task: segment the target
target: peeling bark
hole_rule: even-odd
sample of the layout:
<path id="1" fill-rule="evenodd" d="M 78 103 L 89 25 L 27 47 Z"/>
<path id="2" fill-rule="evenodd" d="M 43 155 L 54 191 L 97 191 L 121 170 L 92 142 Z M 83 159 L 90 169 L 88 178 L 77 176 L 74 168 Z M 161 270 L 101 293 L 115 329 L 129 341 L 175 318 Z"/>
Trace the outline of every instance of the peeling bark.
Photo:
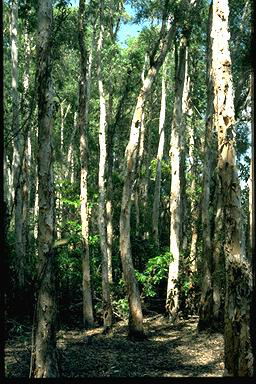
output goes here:
<path id="1" fill-rule="evenodd" d="M 227 0 L 213 0 L 213 18 L 211 35 L 212 39 L 212 62 L 214 93 L 214 111 L 213 122 L 218 135 L 218 159 L 217 168 L 220 182 L 226 229 L 224 243 L 226 278 L 225 316 L 225 330 L 224 334 L 225 348 L 224 358 L 225 366 L 224 376 L 252 376 L 253 365 L 249 330 L 249 323 L 251 292 L 252 283 L 250 265 L 244 257 L 241 247 L 241 222 L 240 185 L 237 173 L 235 147 L 235 131 L 234 127 L 235 119 L 233 90 L 232 86 L 231 63 L 230 53 L 228 44 L 229 40 L 228 21 L 229 9 Z"/>
<path id="2" fill-rule="evenodd" d="M 209 12 L 208 29 L 207 59 L 208 93 L 205 131 L 204 148 L 203 182 L 202 205 L 202 217 L 203 239 L 203 276 L 199 309 L 199 316 L 198 329 L 203 330 L 211 326 L 213 317 L 212 313 L 213 309 L 212 274 L 212 252 L 211 229 L 211 220 L 209 208 L 210 204 L 210 191 L 211 177 L 213 166 L 215 151 L 215 144 L 213 134 L 213 90 L 212 67 L 212 48 L 210 36 L 212 25 L 212 6 L 210 6 Z"/>
<path id="3" fill-rule="evenodd" d="M 160 46 L 160 51 L 157 60 L 154 55 L 150 60 L 150 67 L 148 70 L 138 97 L 132 121 L 130 132 L 130 137 L 125 152 L 125 170 L 121 209 L 120 220 L 120 246 L 121 260 L 128 294 L 129 310 L 129 337 L 139 339 L 144 338 L 143 319 L 139 292 L 135 276 L 131 253 L 130 230 L 131 196 L 133 192 L 135 166 L 137 158 L 140 132 L 141 127 L 143 110 L 145 102 L 157 73 L 163 62 L 173 37 L 175 29 L 173 27 L 168 30 L 167 35 L 161 36 L 163 40 Z M 162 32 L 164 30 L 165 20 L 163 20 Z M 158 48 L 156 46 L 155 53 Z"/>
<path id="4" fill-rule="evenodd" d="M 98 77 L 98 83 L 100 99 L 100 118 L 99 141 L 100 152 L 99 167 L 99 173 L 98 177 L 99 183 L 99 199 L 98 222 L 100 238 L 102 261 L 102 284 L 103 306 L 103 321 L 105 332 L 112 326 L 112 312 L 110 296 L 110 289 L 108 277 L 109 272 L 108 267 L 107 239 L 106 224 L 105 197 L 106 192 L 105 188 L 106 158 L 107 154 L 106 143 L 106 130 L 107 126 L 106 113 L 106 102 L 105 93 L 102 75 L 102 65 L 101 56 L 102 52 L 104 31 L 103 16 L 103 0 L 100 3 L 100 25 L 99 27 L 100 31 L 98 41 L 97 53 L 98 65 L 97 71 Z"/>
<path id="5" fill-rule="evenodd" d="M 79 91 L 78 124 L 80 135 L 80 160 L 81 164 L 80 183 L 81 218 L 82 230 L 82 271 L 83 275 L 82 279 L 83 299 L 83 319 L 84 327 L 90 327 L 94 325 L 91 290 L 90 268 L 89 251 L 89 226 L 88 203 L 87 176 L 88 178 L 88 153 L 87 130 L 85 115 L 87 100 L 86 84 L 87 56 L 84 41 L 85 7 L 85 0 L 79 0 L 79 9 L 78 34 L 80 53 L 80 70 Z"/>
<path id="6" fill-rule="evenodd" d="M 56 295 L 55 277 L 56 273 L 55 268 L 55 256 L 53 247 L 54 235 L 54 204 L 53 173 L 52 162 L 53 164 L 52 131 L 53 123 L 52 92 L 51 69 L 52 71 L 51 52 L 52 5 L 52 0 L 39 0 L 38 21 L 37 63 L 38 105 L 38 177 L 39 185 L 38 254 L 39 263 L 37 285 L 37 299 L 34 317 L 32 337 L 32 351 L 30 373 L 30 377 L 37 378 L 59 377 L 59 371 L 56 346 L 56 315 L 57 311 L 55 293 Z"/>
<path id="7" fill-rule="evenodd" d="M 173 114 L 170 149 L 171 173 L 170 211 L 171 218 L 170 223 L 170 252 L 173 258 L 170 263 L 169 268 L 167 288 L 166 309 L 173 320 L 177 317 L 178 307 L 178 291 L 176 285 L 178 279 L 181 243 L 180 239 L 181 233 L 181 167 L 182 161 L 181 156 L 184 131 L 183 116 L 183 102 L 185 86 L 185 81 L 187 61 L 187 38 L 183 35 L 180 41 L 179 53 L 176 62 L 176 72 L 174 109 Z"/>
<path id="8" fill-rule="evenodd" d="M 19 77 L 18 74 L 18 0 L 12 0 L 11 5 L 11 17 L 10 28 L 11 50 L 12 76 L 12 121 L 13 143 L 13 157 L 12 164 L 14 199 L 15 235 L 16 268 L 18 281 L 18 285 L 21 289 L 24 285 L 24 264 L 25 254 L 22 231 L 23 226 L 22 223 L 23 210 L 22 187 L 21 173 L 22 163 L 23 141 L 22 134 L 19 132 L 20 126 L 19 110 L 20 106 L 20 98 L 18 88 Z"/>
<path id="9" fill-rule="evenodd" d="M 166 58 L 163 65 L 162 84 L 161 107 L 160 111 L 159 124 L 159 137 L 157 157 L 156 172 L 155 188 L 154 195 L 153 207 L 152 226 L 153 237 L 158 247 L 159 247 L 159 233 L 158 229 L 159 221 L 159 211 L 160 199 L 161 177 L 161 163 L 163 155 L 164 145 L 164 128 L 166 108 L 166 73 L 167 69 L 166 62 Z"/>

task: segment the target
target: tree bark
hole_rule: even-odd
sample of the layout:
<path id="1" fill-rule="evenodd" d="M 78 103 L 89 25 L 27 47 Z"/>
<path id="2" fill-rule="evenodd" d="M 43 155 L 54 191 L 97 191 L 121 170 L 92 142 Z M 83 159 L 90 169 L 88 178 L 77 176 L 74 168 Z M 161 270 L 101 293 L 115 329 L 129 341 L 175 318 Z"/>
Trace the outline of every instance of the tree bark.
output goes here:
<path id="1" fill-rule="evenodd" d="M 104 31 L 103 16 L 103 1 L 100 1 L 100 25 L 99 27 L 100 31 L 98 41 L 97 53 L 98 63 L 98 81 L 100 100 L 100 118 L 99 141 L 100 152 L 99 167 L 99 201 L 98 220 L 100 239 L 102 262 L 102 284 L 103 306 L 103 314 L 104 330 L 108 331 L 112 324 L 112 312 L 110 296 L 110 289 L 108 275 L 109 277 L 108 263 L 107 242 L 106 223 L 105 200 L 105 181 L 106 159 L 107 154 L 106 145 L 106 130 L 107 126 L 106 113 L 106 107 L 105 92 L 103 82 L 101 57 L 102 53 Z"/>
<path id="2" fill-rule="evenodd" d="M 196 200 L 196 176 L 197 172 L 196 168 L 195 145 L 195 137 L 196 127 L 195 122 L 192 117 L 192 124 L 188 124 L 189 136 L 189 151 L 190 167 L 191 171 L 192 179 L 190 190 L 191 198 L 191 241 L 189 258 L 190 264 L 190 271 L 193 273 L 197 271 L 197 249 L 198 233 L 197 226 L 199 215 L 199 210 L 198 203 Z"/>
<path id="3" fill-rule="evenodd" d="M 210 203 L 210 189 L 211 177 L 213 166 L 213 160 L 215 153 L 215 144 L 213 138 L 213 90 L 212 67 L 212 46 L 210 34 L 211 34 L 212 22 L 212 4 L 209 9 L 207 57 L 208 94 L 204 145 L 204 154 L 203 177 L 202 209 L 203 246 L 203 275 L 200 301 L 199 308 L 199 316 L 198 329 L 203 330 L 207 328 L 212 324 L 213 314 L 213 303 L 212 280 L 212 252 L 211 229 L 211 221 L 209 209 Z"/>
<path id="4" fill-rule="evenodd" d="M 225 326 L 224 336 L 225 348 L 224 357 L 225 369 L 224 376 L 252 376 L 252 357 L 249 333 L 249 323 L 251 292 L 251 273 L 250 266 L 241 252 L 241 221 L 240 186 L 236 166 L 235 143 L 235 123 L 234 100 L 232 82 L 230 53 L 228 44 L 229 40 L 228 21 L 229 11 L 228 0 L 213 0 L 213 18 L 211 35 L 212 39 L 212 62 L 214 93 L 214 111 L 213 122 L 218 135 L 218 158 L 217 169 L 220 182 L 226 227 L 224 243 L 224 248 L 226 268 Z"/>
<path id="5" fill-rule="evenodd" d="M 143 318 L 139 292 L 135 276 L 131 253 L 130 232 L 131 197 L 133 190 L 135 168 L 138 151 L 139 140 L 143 109 L 145 102 L 157 73 L 163 62 L 173 37 L 175 29 L 170 27 L 167 34 L 161 34 L 160 52 L 156 60 L 154 55 L 150 60 L 150 67 L 144 81 L 138 97 L 132 121 L 130 132 L 130 137 L 125 152 L 125 170 L 121 209 L 120 220 L 120 249 L 123 272 L 128 294 L 129 312 L 129 338 L 144 339 Z M 165 20 L 163 20 L 163 25 L 160 33 L 164 30 Z M 155 53 L 157 49 L 153 50 Z"/>
<path id="6" fill-rule="evenodd" d="M 52 69 L 51 52 L 52 12 L 52 0 L 39 0 L 38 21 L 37 62 L 38 104 L 38 125 L 39 129 L 38 142 L 39 149 L 38 156 L 39 203 L 39 222 L 38 245 L 39 266 L 37 283 L 38 285 L 37 298 L 33 328 L 32 351 L 30 373 L 30 377 L 38 378 L 59 377 L 59 372 L 56 345 L 56 315 L 57 311 L 56 307 L 55 264 L 55 256 L 53 247 L 54 235 L 54 204 L 53 173 L 52 164 L 53 160 L 52 139 L 53 116 L 52 99 L 52 86 L 51 75 Z"/>
<path id="7" fill-rule="evenodd" d="M 81 212 L 82 236 L 82 260 L 83 282 L 83 319 L 84 327 L 90 327 L 94 325 L 91 290 L 90 268 L 89 251 L 89 227 L 87 179 L 88 175 L 88 147 L 87 136 L 88 128 L 86 124 L 86 106 L 88 102 L 87 97 L 87 80 L 86 76 L 87 66 L 87 52 L 85 47 L 84 38 L 85 30 L 84 32 L 85 16 L 85 0 L 79 0 L 79 15 L 78 34 L 80 53 L 80 69 L 79 92 L 78 121 L 78 125 L 80 133 L 80 155 L 81 169 L 80 190 Z"/>
<path id="8" fill-rule="evenodd" d="M 159 121 L 159 137 L 157 157 L 156 172 L 155 188 L 154 195 L 153 206 L 152 227 L 153 237 L 156 243 L 159 249 L 159 233 L 158 229 L 159 221 L 159 211 L 160 199 L 161 177 L 162 161 L 164 146 L 164 128 L 166 108 L 166 73 L 167 69 L 166 62 L 166 58 L 163 64 L 162 84 L 161 105 Z"/>
<path id="9" fill-rule="evenodd" d="M 178 279 L 179 267 L 181 240 L 180 242 L 181 229 L 181 154 L 184 131 L 183 116 L 183 104 L 184 90 L 187 61 L 187 39 L 184 35 L 180 41 L 179 53 L 176 62 L 176 67 L 175 96 L 172 127 L 170 149 L 171 173 L 170 213 L 171 214 L 170 229 L 170 252 L 173 258 L 170 262 L 167 287 L 166 310 L 174 321 L 177 316 L 178 308 L 178 292 L 176 285 Z"/>
<path id="10" fill-rule="evenodd" d="M 20 120 L 19 116 L 20 100 L 18 88 L 19 77 L 18 74 L 18 0 L 12 0 L 11 5 L 11 20 L 10 27 L 11 49 L 12 77 L 12 121 L 13 143 L 13 158 L 12 162 L 13 174 L 14 203 L 15 219 L 15 241 L 16 263 L 16 268 L 18 281 L 18 285 L 21 289 L 24 285 L 24 261 L 25 255 L 22 232 L 22 220 L 23 210 L 21 170 L 22 166 L 22 156 L 23 146 L 22 135 L 19 131 L 20 127 Z"/>

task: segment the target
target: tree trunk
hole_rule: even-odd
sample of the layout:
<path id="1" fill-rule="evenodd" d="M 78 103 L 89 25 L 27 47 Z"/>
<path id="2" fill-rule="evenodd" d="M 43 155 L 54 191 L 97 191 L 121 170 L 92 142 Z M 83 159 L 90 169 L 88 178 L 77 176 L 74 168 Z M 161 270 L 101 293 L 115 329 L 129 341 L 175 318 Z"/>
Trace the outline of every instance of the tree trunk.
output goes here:
<path id="1" fill-rule="evenodd" d="M 214 115 L 213 122 L 218 135 L 218 158 L 217 169 L 220 180 L 221 192 L 225 217 L 225 231 L 224 248 L 226 268 L 225 327 L 224 337 L 225 347 L 224 359 L 225 365 L 224 375 L 231 376 L 252 376 L 252 358 L 249 334 L 249 322 L 251 291 L 251 276 L 250 265 L 243 256 L 241 250 L 241 222 L 240 185 L 236 169 L 234 117 L 234 99 L 232 86 L 231 65 L 229 46 L 228 18 L 229 12 L 228 0 L 213 0 L 213 18 L 211 35 L 212 39 L 212 62 L 214 93 Z"/>
<path id="2" fill-rule="evenodd" d="M 158 151 L 157 155 L 156 174 L 155 186 L 153 206 L 152 227 L 153 237 L 159 249 L 159 233 L 158 229 L 159 215 L 160 195 L 161 181 L 161 163 L 163 155 L 164 145 L 164 125 L 165 121 L 166 103 L 166 72 L 167 68 L 166 63 L 166 58 L 163 65 L 162 84 L 161 107 L 159 121 L 159 134 Z"/>
<path id="3" fill-rule="evenodd" d="M 24 141 L 23 167 L 22 172 L 23 176 L 22 191 L 23 208 L 22 221 L 22 233 L 24 249 L 24 253 L 26 252 L 28 241 L 28 229 L 29 213 L 30 191 L 30 179 L 31 157 L 31 145 L 29 129 L 27 128 L 23 135 Z M 25 24 L 24 42 L 25 60 L 25 68 L 23 84 L 24 86 L 24 102 L 25 116 L 29 116 L 29 86 L 30 76 L 29 72 L 30 66 L 30 44 L 28 30 L 28 22 L 26 19 Z"/>
<path id="4" fill-rule="evenodd" d="M 52 138 L 53 117 L 52 98 L 52 88 L 51 73 L 52 69 L 51 56 L 52 0 L 40 0 L 38 13 L 37 70 L 38 98 L 38 122 L 39 130 L 38 141 L 39 151 L 38 156 L 39 204 L 39 224 L 38 243 L 39 265 L 37 285 L 38 286 L 36 307 L 33 328 L 32 354 L 31 358 L 30 377 L 37 378 L 59 377 L 59 372 L 56 345 L 56 315 L 57 311 L 55 293 L 56 295 L 55 279 L 56 271 L 54 270 L 56 257 L 53 249 L 54 233 L 54 198 L 52 161 L 53 163 Z"/>
<path id="5" fill-rule="evenodd" d="M 131 253 L 130 230 L 131 197 L 133 190 L 135 166 L 137 158 L 142 115 L 145 102 L 157 73 L 164 60 L 174 34 L 175 28 L 169 28 L 167 35 L 161 36 L 162 40 L 160 44 L 160 52 L 157 59 L 153 56 L 150 61 L 151 64 L 144 81 L 138 97 L 134 113 L 130 131 L 130 137 L 125 152 L 125 170 L 121 209 L 120 220 L 120 249 L 123 272 L 128 294 L 129 312 L 129 338 L 144 339 L 143 319 L 139 292 L 135 276 Z M 164 26 L 165 20 L 162 21 Z M 161 30 L 165 30 L 163 26 Z M 152 51 L 157 52 L 156 49 Z"/>
<path id="6" fill-rule="evenodd" d="M 114 86 L 112 77 L 110 75 L 109 82 L 109 89 L 108 118 L 107 145 L 107 190 L 106 213 L 107 239 L 108 272 L 108 279 L 110 284 L 114 283 L 113 282 L 112 263 L 112 255 L 113 233 L 113 207 L 112 203 L 113 185 L 112 181 L 113 163 L 113 157 L 114 137 L 115 131 L 113 115 L 113 104 Z M 110 33 L 110 36 L 113 48 L 113 54 L 110 59 L 110 67 L 115 56 L 116 52 L 115 46 L 117 33 L 119 29 L 120 23 L 120 15 L 122 11 L 123 7 L 123 1 L 110 1 L 110 16 L 109 21 L 110 25 L 109 29 Z M 116 18 L 115 12 L 119 12 L 119 16 Z M 116 19 L 116 27 L 114 30 L 114 22 Z"/>
<path id="7" fill-rule="evenodd" d="M 179 268 L 180 252 L 181 242 L 180 244 L 181 226 L 181 172 L 181 145 L 183 141 L 184 128 L 183 119 L 183 101 L 187 59 L 187 39 L 184 35 L 181 39 L 178 56 L 176 60 L 176 67 L 175 96 L 173 118 L 170 148 L 171 172 L 170 215 L 171 213 L 170 229 L 170 252 L 173 258 L 170 263 L 169 270 L 167 288 L 166 308 L 173 320 L 176 318 L 178 310 L 178 291 L 176 287 L 176 283 L 178 278 Z"/>
<path id="8" fill-rule="evenodd" d="M 81 173 L 80 190 L 81 212 L 82 234 L 82 245 L 83 249 L 82 254 L 83 288 L 83 319 L 84 327 L 91 327 L 94 323 L 91 290 L 90 272 L 89 249 L 89 227 L 88 204 L 88 192 L 87 188 L 88 166 L 88 149 L 87 134 L 88 128 L 86 124 L 86 106 L 88 102 L 87 97 L 87 78 L 86 74 L 87 66 L 87 53 L 85 47 L 84 41 L 85 7 L 85 0 L 79 0 L 79 32 L 80 62 L 79 98 L 78 115 L 78 125 L 80 133 L 80 151 Z"/>
<path id="9" fill-rule="evenodd" d="M 188 124 L 189 136 L 189 155 L 190 163 L 189 163 L 191 170 L 192 180 L 190 189 L 191 199 L 191 241 L 189 258 L 190 264 L 190 271 L 193 273 L 197 271 L 197 249 L 198 233 L 197 226 L 199 215 L 199 205 L 196 199 L 196 177 L 197 171 L 196 167 L 195 146 L 195 137 L 196 127 L 195 122 L 192 117 L 192 120 L 190 124 Z"/>
<path id="10" fill-rule="evenodd" d="M 110 295 L 110 289 L 108 277 L 109 272 L 108 267 L 107 241 L 106 232 L 106 223 L 105 200 L 105 180 L 106 158 L 106 127 L 107 123 L 106 118 L 106 105 L 105 94 L 102 76 L 102 67 L 101 58 L 103 43 L 104 28 L 103 21 L 103 0 L 100 3 L 100 30 L 97 49 L 98 63 L 98 81 L 100 100 L 100 118 L 99 141 L 100 152 L 99 169 L 99 203 L 98 220 L 100 239 L 102 262 L 102 284 L 103 306 L 103 314 L 104 330 L 108 331 L 112 324 L 112 313 Z"/>
<path id="11" fill-rule="evenodd" d="M 58 189 L 57 195 L 58 205 L 58 210 L 56 226 L 56 231 L 57 239 L 61 239 L 62 233 L 62 228 L 64 224 L 63 219 L 63 210 L 62 191 L 62 186 L 63 180 L 65 177 L 65 167 L 62 165 L 66 163 L 64 153 L 64 138 L 65 120 L 70 110 L 71 105 L 69 103 L 68 105 L 65 112 L 64 113 L 64 108 L 65 100 L 63 100 L 60 104 L 61 129 L 60 132 L 60 147 L 61 159 L 60 186 Z"/>
<path id="12" fill-rule="evenodd" d="M 211 230 L 211 226 L 210 228 L 211 221 L 209 209 L 210 203 L 210 185 L 213 166 L 213 158 L 215 154 L 213 136 L 213 93 L 212 62 L 211 34 L 212 14 L 211 7 L 210 5 L 208 25 L 207 64 L 208 88 L 208 93 L 207 106 L 205 131 L 204 148 L 203 183 L 202 206 L 202 217 L 203 239 L 203 271 L 202 288 L 199 307 L 199 316 L 198 329 L 203 330 L 211 326 L 213 317 L 213 304 L 212 281 L 212 253 Z"/>
<path id="13" fill-rule="evenodd" d="M 22 217 L 23 213 L 22 190 L 22 175 L 21 171 L 22 165 L 22 154 L 23 148 L 22 135 L 19 131 L 20 126 L 19 111 L 20 104 L 18 86 L 19 77 L 18 76 L 18 0 L 12 0 L 11 5 L 11 20 L 10 27 L 11 49 L 12 75 L 12 130 L 14 138 L 13 139 L 13 162 L 12 160 L 13 176 L 14 202 L 15 220 L 15 242 L 16 262 L 16 266 L 18 282 L 18 286 L 22 288 L 24 284 L 24 260 L 25 256 L 22 232 Z"/>
<path id="14" fill-rule="evenodd" d="M 136 182 L 134 188 L 134 192 L 132 198 L 132 200 L 134 200 L 136 216 L 136 237 L 138 238 L 140 234 L 140 226 L 141 228 L 140 219 L 140 176 L 142 160 L 144 155 L 144 151 L 145 131 L 145 106 L 143 106 L 140 131 L 139 138 L 139 144 L 136 164 L 135 165 L 135 176 Z M 141 75 L 142 84 L 144 82 L 145 78 L 144 74 L 145 72 L 146 66 L 148 59 L 147 54 L 145 54 L 144 63 Z"/>

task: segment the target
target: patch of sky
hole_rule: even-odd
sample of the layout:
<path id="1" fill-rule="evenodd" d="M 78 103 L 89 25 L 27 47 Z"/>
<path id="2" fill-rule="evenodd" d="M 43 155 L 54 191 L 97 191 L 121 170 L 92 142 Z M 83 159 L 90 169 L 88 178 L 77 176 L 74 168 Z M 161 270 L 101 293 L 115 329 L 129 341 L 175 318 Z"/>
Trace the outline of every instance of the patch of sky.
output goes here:
<path id="1" fill-rule="evenodd" d="M 126 47 L 128 39 L 132 37 L 137 36 L 141 30 L 145 27 L 149 25 L 149 23 L 147 22 L 142 22 L 138 24 L 133 22 L 133 19 L 135 15 L 135 11 L 130 4 L 126 4 L 125 6 L 125 10 L 130 17 L 131 15 L 131 21 L 125 22 L 125 24 L 122 20 L 119 31 L 117 37 L 119 43 L 122 47 Z M 79 6 L 79 0 L 70 0 L 71 5 L 74 6 Z"/>

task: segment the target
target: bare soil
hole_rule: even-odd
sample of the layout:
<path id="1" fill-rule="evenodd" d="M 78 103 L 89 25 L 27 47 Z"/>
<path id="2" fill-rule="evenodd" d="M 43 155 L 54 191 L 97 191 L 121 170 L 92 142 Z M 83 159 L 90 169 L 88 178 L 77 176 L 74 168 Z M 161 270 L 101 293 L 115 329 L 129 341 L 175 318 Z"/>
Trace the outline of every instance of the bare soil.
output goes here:
<path id="1" fill-rule="evenodd" d="M 159 314 L 145 318 L 145 328 L 147 336 L 147 340 L 135 342 L 127 339 L 127 321 L 120 321 L 114 325 L 111 333 L 104 335 L 102 327 L 89 330 L 62 330 L 58 331 L 57 343 L 60 359 L 62 377 L 71 378 L 124 377 L 223 377 L 224 365 L 223 361 L 224 353 L 223 335 L 219 333 L 198 333 L 197 328 L 198 317 L 192 317 L 186 320 L 178 320 L 174 325 L 164 315 Z M 29 377 L 31 332 L 26 331 L 7 340 L 5 346 L 5 374 L 7 378 Z"/>

